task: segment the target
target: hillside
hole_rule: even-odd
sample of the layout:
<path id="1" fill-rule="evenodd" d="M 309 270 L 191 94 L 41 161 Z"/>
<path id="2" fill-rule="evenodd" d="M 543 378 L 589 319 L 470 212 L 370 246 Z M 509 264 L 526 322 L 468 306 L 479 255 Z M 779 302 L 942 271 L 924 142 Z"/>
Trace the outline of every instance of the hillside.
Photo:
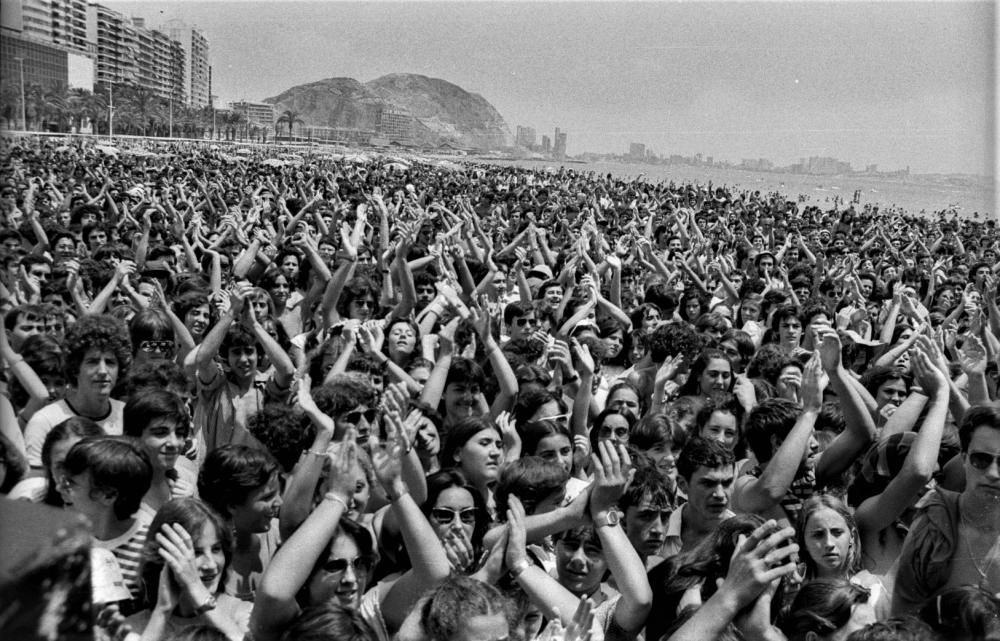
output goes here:
<path id="1" fill-rule="evenodd" d="M 352 78 L 331 78 L 292 87 L 279 95 L 264 100 L 274 105 L 278 114 L 288 110 L 295 111 L 306 125 L 369 130 L 391 138 L 386 112 L 406 113 L 412 118 L 409 140 L 423 144 L 455 143 L 462 146 L 485 149 L 501 148 L 511 143 L 510 130 L 500 114 L 485 98 L 444 80 L 413 74 L 390 74 L 363 84 Z"/>

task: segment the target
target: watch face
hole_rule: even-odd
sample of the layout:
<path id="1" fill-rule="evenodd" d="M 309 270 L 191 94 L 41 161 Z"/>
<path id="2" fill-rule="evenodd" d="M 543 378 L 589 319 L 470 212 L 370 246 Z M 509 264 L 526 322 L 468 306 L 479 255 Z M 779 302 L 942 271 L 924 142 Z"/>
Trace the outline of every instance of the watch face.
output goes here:
<path id="1" fill-rule="evenodd" d="M 619 524 L 620 520 L 620 513 L 616 510 L 610 510 L 607 515 L 607 521 L 608 525 L 615 526 Z"/>

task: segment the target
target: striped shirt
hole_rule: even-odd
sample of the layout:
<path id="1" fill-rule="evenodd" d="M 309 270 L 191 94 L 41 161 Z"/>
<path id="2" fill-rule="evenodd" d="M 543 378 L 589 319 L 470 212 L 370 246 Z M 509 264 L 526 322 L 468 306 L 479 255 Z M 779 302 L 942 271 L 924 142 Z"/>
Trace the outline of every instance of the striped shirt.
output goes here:
<path id="1" fill-rule="evenodd" d="M 148 531 L 149 520 L 138 516 L 130 529 L 118 537 L 108 540 L 100 540 L 95 538 L 93 546 L 110 550 L 115 557 L 121 570 L 125 583 L 133 599 L 137 599 L 140 595 L 139 567 Z"/>

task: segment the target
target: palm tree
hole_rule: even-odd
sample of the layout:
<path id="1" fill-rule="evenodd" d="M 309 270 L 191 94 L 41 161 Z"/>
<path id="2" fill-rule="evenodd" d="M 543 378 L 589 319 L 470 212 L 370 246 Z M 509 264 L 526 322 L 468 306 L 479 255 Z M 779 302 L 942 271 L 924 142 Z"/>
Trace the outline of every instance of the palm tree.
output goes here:
<path id="1" fill-rule="evenodd" d="M 97 134 L 102 132 L 107 134 L 107 128 L 108 104 L 105 92 L 95 87 L 95 93 L 89 93 L 83 98 L 82 103 L 84 116 L 90 122 L 93 133 Z"/>
<path id="2" fill-rule="evenodd" d="M 13 128 L 20 118 L 21 100 L 20 87 L 14 83 L 5 82 L 0 85 L 0 116 L 6 123 L 6 128 Z"/>
<path id="3" fill-rule="evenodd" d="M 123 87 L 116 87 L 116 98 L 120 97 L 122 115 L 124 120 L 123 125 L 133 132 L 138 132 L 142 135 L 146 135 L 148 130 L 151 126 L 155 128 L 158 123 L 162 119 L 157 112 L 159 98 L 148 88 L 136 85 L 127 85 Z M 116 109 L 119 109 L 119 100 L 116 99 Z"/>
<path id="4" fill-rule="evenodd" d="M 79 133 L 88 114 L 87 109 L 87 103 L 92 94 L 85 89 L 79 88 L 70 89 L 66 99 L 67 113 L 71 133 Z"/>
<path id="5" fill-rule="evenodd" d="M 287 123 L 288 127 L 288 139 L 291 140 L 292 132 L 295 123 L 304 124 L 304 121 L 299 117 L 300 113 L 290 109 L 284 111 L 279 117 L 276 122 L 276 126 L 280 125 L 283 123 Z"/>

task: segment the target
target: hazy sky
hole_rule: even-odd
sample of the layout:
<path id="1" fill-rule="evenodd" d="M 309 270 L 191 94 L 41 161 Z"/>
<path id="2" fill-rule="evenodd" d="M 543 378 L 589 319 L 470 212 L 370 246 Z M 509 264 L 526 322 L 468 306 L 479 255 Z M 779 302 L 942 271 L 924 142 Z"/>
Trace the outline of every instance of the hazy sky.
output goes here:
<path id="1" fill-rule="evenodd" d="M 180 17 L 203 29 L 209 41 L 215 93 L 223 104 L 236 99 L 261 100 L 295 85 L 331 77 L 352 77 L 364 82 L 392 72 L 411 72 L 448 80 L 491 101 L 514 132 L 517 125 L 535 126 L 539 137 L 559 127 L 568 132 L 568 153 L 626 151 L 630 142 L 643 142 L 660 154 L 708 155 L 727 160 L 764 157 L 784 165 L 812 155 L 839 157 L 859 168 L 877 162 L 882 170 L 911 166 L 914 172 L 962 172 L 993 174 L 996 107 L 995 9 L 992 2 L 834 2 L 662 2 L 460 3 L 418 2 L 153 2 L 135 1 L 102 3 L 155 25 L 162 19 Z"/>

